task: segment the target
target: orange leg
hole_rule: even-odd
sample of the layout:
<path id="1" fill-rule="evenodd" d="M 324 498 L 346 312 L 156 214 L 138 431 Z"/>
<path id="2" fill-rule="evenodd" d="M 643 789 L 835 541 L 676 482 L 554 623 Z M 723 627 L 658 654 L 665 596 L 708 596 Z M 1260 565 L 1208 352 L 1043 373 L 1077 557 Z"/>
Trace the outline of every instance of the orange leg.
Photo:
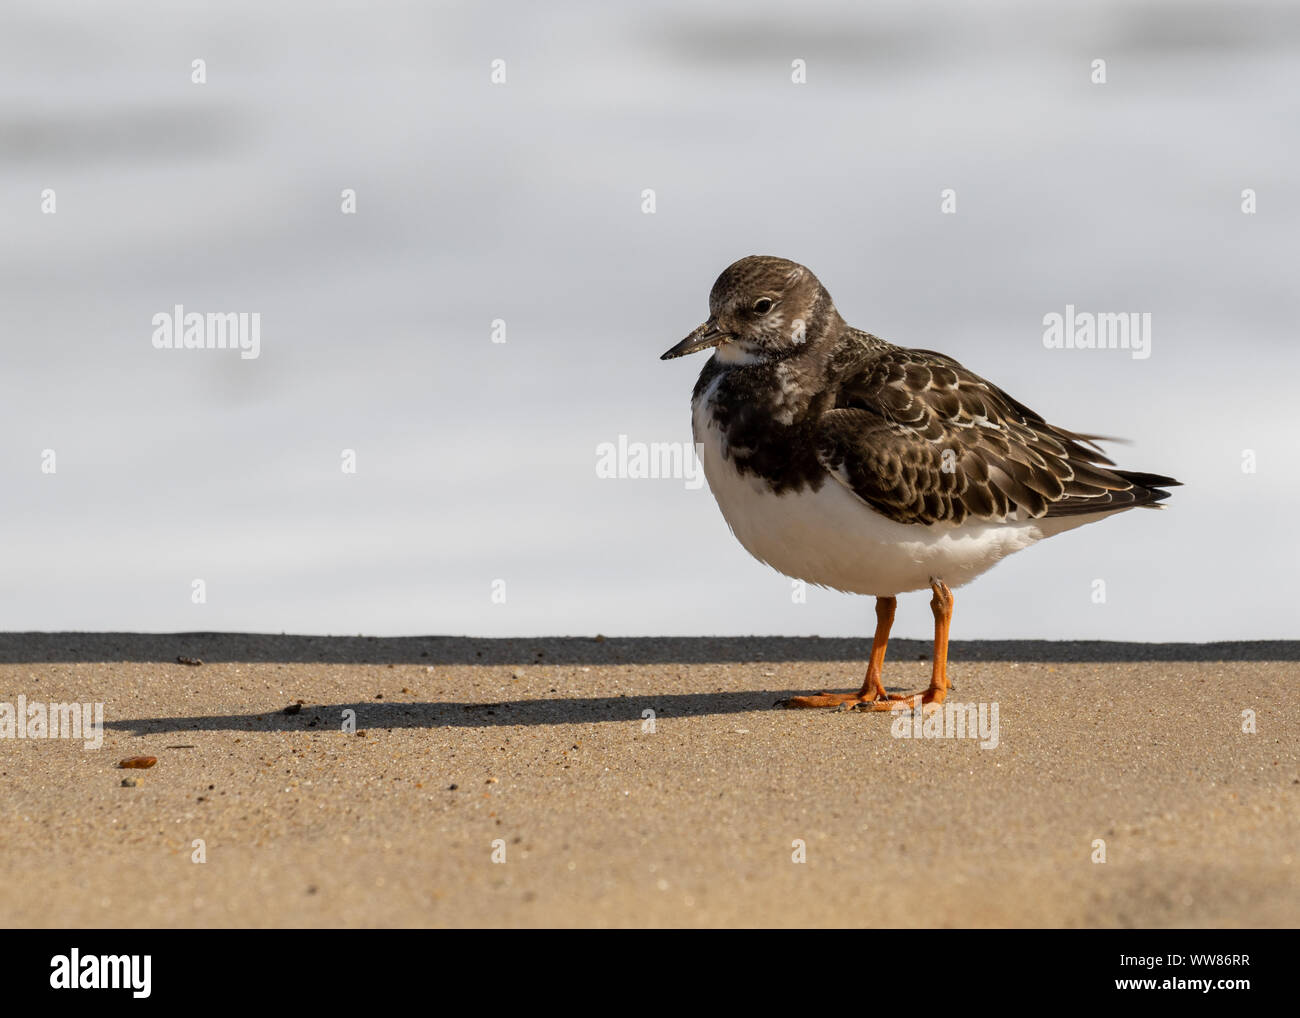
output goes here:
<path id="1" fill-rule="evenodd" d="M 877 624 L 864 684 L 857 693 L 834 693 L 824 692 L 815 695 L 795 697 L 777 702 L 777 706 L 793 709 L 798 708 L 835 708 L 890 699 L 883 686 L 883 666 L 889 635 L 896 609 L 896 597 L 877 597 L 876 606 Z"/>
<path id="2" fill-rule="evenodd" d="M 911 701 L 912 707 L 931 704 L 942 704 L 951 685 L 946 674 L 949 632 L 955 598 L 943 580 L 932 579 L 931 583 L 933 594 L 931 605 L 935 623 L 934 650 L 930 685 L 924 692 L 900 699 Z M 889 710 L 897 705 L 891 702 L 862 703 L 857 709 L 868 710 Z"/>

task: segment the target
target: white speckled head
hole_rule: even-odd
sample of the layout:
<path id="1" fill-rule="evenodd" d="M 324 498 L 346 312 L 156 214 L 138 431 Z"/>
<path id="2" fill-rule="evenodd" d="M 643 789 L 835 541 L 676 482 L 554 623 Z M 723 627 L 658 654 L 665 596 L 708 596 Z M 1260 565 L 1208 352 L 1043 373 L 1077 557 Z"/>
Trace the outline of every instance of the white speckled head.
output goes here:
<path id="1" fill-rule="evenodd" d="M 833 325 L 842 323 L 828 293 L 811 271 L 795 262 L 771 256 L 750 256 L 733 263 L 718 278 L 710 292 L 710 318 L 683 341 L 662 356 L 666 359 L 717 346 L 717 358 L 724 363 L 739 364 L 779 359 L 827 332 Z"/>

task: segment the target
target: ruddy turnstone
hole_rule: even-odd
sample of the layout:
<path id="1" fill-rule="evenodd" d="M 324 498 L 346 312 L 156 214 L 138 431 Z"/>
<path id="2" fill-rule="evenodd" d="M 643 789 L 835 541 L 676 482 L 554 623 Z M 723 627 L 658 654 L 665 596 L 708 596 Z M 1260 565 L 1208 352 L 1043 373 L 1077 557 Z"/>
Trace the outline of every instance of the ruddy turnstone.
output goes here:
<path id="1" fill-rule="evenodd" d="M 1055 427 L 1011 396 L 944 354 L 898 346 L 845 324 L 819 280 L 805 267 L 781 258 L 751 255 L 728 266 L 711 288 L 709 318 L 661 359 L 714 349 L 693 390 L 693 433 L 709 485 L 732 532 L 752 555 L 792 578 L 843 591 L 876 596 L 877 625 L 864 684 L 856 693 L 823 693 L 781 701 L 780 706 L 889 710 L 899 701 L 941 704 L 948 689 L 947 644 L 956 587 L 969 582 L 1010 554 L 1048 537 L 1135 507 L 1157 508 L 1177 481 L 1161 475 L 1117 469 L 1096 444 L 1100 438 Z M 882 667 L 898 594 L 929 588 L 933 592 L 934 650 L 930 687 L 905 698 L 885 692 Z"/>

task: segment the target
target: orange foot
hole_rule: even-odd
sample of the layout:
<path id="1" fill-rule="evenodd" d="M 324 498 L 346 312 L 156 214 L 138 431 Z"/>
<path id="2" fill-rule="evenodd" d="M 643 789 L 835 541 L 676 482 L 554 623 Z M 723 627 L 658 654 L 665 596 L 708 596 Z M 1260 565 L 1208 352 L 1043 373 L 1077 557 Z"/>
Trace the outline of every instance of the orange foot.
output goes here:
<path id="1" fill-rule="evenodd" d="M 880 704 L 879 709 L 889 709 L 890 703 L 906 698 L 899 694 L 885 694 L 863 695 L 861 691 L 852 693 L 832 693 L 823 691 L 817 694 L 793 697 L 776 701 L 774 706 L 786 709 L 829 709 L 852 710 L 877 709 L 871 705 Z"/>
<path id="2" fill-rule="evenodd" d="M 920 707 L 932 706 L 937 707 L 943 703 L 948 689 L 931 687 L 922 692 L 905 696 L 891 695 L 890 702 L 879 701 L 869 702 L 862 702 L 846 709 L 865 711 L 891 711 L 895 709 L 913 709 Z M 910 701 L 905 705 L 902 701 Z"/>
<path id="3" fill-rule="evenodd" d="M 886 703 L 902 698 L 896 694 L 888 694 L 883 685 L 883 666 L 890 628 L 895 614 L 896 598 L 890 597 L 877 597 L 876 606 L 877 625 L 864 683 L 856 693 L 832 693 L 824 691 L 813 695 L 793 697 L 777 701 L 774 706 L 789 709 L 836 709 L 840 710 L 867 709 L 866 705 L 879 702 Z"/>
<path id="4" fill-rule="evenodd" d="M 951 590 L 940 579 L 934 578 L 931 582 L 933 594 L 931 604 L 935 625 L 935 633 L 931 680 L 928 688 L 922 692 L 898 699 L 908 701 L 911 709 L 936 708 L 944 702 L 947 691 L 953 687 L 947 676 L 948 635 L 952 616 L 954 600 Z M 860 703 L 851 709 L 870 711 L 882 711 L 895 709 L 896 703 L 874 702 Z"/>

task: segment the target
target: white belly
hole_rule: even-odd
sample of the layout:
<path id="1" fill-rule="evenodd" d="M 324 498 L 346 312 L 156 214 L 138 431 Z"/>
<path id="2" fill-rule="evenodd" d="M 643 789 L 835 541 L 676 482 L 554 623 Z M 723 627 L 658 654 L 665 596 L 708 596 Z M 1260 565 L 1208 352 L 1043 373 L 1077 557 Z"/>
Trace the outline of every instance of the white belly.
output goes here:
<path id="1" fill-rule="evenodd" d="M 814 584 L 852 593 L 887 596 L 929 588 L 933 576 L 955 588 L 972 580 L 1006 556 L 1044 537 L 1096 519 L 1094 515 L 1035 521 L 993 523 L 974 521 L 959 524 L 902 524 L 881 515 L 829 475 L 819 490 L 776 495 L 754 474 L 741 475 L 723 454 L 720 429 L 707 423 L 707 416 L 698 405 L 694 413 L 694 433 L 708 483 L 733 534 L 752 555 L 784 574 Z"/>

